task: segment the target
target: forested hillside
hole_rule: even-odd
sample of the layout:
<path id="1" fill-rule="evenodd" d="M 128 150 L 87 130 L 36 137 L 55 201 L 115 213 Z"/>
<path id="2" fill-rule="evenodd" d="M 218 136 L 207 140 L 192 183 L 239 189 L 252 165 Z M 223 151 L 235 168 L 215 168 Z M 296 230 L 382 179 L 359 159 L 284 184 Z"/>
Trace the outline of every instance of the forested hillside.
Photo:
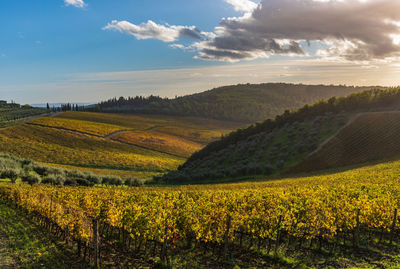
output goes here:
<path id="1" fill-rule="evenodd" d="M 246 128 L 237 130 L 215 142 L 210 143 L 203 149 L 193 154 L 178 170 L 164 175 L 162 179 L 167 182 L 184 182 L 188 183 L 211 180 L 238 178 L 257 175 L 268 175 L 280 172 L 285 169 L 297 164 L 312 152 L 325 140 L 333 135 L 353 117 L 359 112 L 374 111 L 396 110 L 400 109 L 400 88 L 383 90 L 376 89 L 353 94 L 347 97 L 337 98 L 331 98 L 326 101 L 321 101 L 311 106 L 307 105 L 298 110 L 291 112 L 287 111 L 273 120 L 269 119 Z"/>
<path id="2" fill-rule="evenodd" d="M 222 87 L 196 94 L 179 97 L 173 99 L 163 98 L 157 96 L 143 97 L 139 96 L 126 98 L 122 97 L 108 100 L 88 109 L 102 112 L 125 113 L 143 113 L 182 116 L 192 116 L 252 123 L 274 117 L 282 113 L 287 109 L 296 109 L 301 107 L 306 104 L 314 103 L 321 100 L 336 97 L 346 96 L 350 94 L 373 88 L 374 87 L 365 87 L 312 85 L 276 83 L 269 83 L 265 84 L 242 84 Z"/>

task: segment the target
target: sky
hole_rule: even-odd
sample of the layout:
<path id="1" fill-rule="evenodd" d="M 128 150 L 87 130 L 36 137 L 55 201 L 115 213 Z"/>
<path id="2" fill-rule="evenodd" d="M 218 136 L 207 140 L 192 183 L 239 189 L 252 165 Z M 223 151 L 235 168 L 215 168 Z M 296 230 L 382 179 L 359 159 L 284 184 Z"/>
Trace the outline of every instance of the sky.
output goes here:
<path id="1" fill-rule="evenodd" d="M 224 85 L 243 83 L 281 82 L 319 84 L 372 85 L 400 86 L 400 1 L 386 0 L 171 0 L 40 0 L 0 0 L 0 99 L 13 100 L 20 103 L 95 102 L 114 97 L 152 94 L 169 97 L 179 96 L 202 91 Z"/>

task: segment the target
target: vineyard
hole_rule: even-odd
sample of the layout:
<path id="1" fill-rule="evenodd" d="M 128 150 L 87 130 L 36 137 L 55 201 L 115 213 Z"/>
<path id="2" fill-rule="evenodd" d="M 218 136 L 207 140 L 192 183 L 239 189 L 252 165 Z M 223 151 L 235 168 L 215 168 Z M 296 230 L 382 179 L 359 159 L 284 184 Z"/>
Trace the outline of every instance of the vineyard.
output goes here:
<path id="1" fill-rule="evenodd" d="M 319 149 L 309 156 L 296 166 L 292 168 L 292 172 L 318 170 L 341 167 L 373 161 L 389 160 L 400 156 L 400 139 L 399 135 L 400 129 L 400 111 L 393 111 L 391 112 L 378 112 L 362 113 L 358 115 L 344 128 L 334 137 L 328 141 Z"/>
<path id="2" fill-rule="evenodd" d="M 99 174 L 118 175 L 125 178 L 132 177 L 146 179 L 164 172 L 176 169 L 192 153 L 200 149 L 207 143 L 215 139 L 237 127 L 237 123 L 225 123 L 214 120 L 166 117 L 118 115 L 108 114 L 77 112 L 66 112 L 53 117 L 42 117 L 22 125 L 0 130 L 0 151 L 21 157 L 30 158 L 36 161 L 55 166 L 66 166 L 70 169 L 88 170 Z M 173 135 L 169 129 L 174 129 Z"/>
<path id="3" fill-rule="evenodd" d="M 372 247 L 378 244 L 398 244 L 400 224 L 397 211 L 400 207 L 400 162 L 392 162 L 329 175 L 279 180 L 266 182 L 252 182 L 236 184 L 169 188 L 165 187 L 141 188 L 112 188 L 58 187 L 0 184 L 0 196 L 37 215 L 40 221 L 60 234 L 68 233 L 79 244 L 79 248 L 92 246 L 95 235 L 92 227 L 98 227 L 101 240 L 115 240 L 125 248 L 151 253 L 167 260 L 177 252 L 173 249 L 180 249 L 193 244 L 197 247 L 211 249 L 224 256 L 229 255 L 239 249 L 247 251 L 261 249 L 269 253 L 282 248 L 308 248 L 313 247 L 331 252 L 346 246 Z"/>
<path id="4" fill-rule="evenodd" d="M 11 104 L 7 105 L 4 105 L 0 106 L 0 127 L 5 127 L 13 125 L 16 122 L 25 118 L 36 116 L 46 113 L 47 111 L 43 109 L 30 107 L 20 107 L 19 105 L 15 104 Z"/>
<path id="5" fill-rule="evenodd" d="M 30 122 L 30 124 L 48 127 L 69 131 L 73 131 L 85 134 L 103 137 L 112 133 L 120 131 L 125 129 L 123 127 L 109 124 L 104 124 L 100 123 L 77 120 L 57 118 L 43 117 Z"/>
<path id="6" fill-rule="evenodd" d="M 201 149 L 202 145 L 198 143 L 180 137 L 154 132 L 149 131 L 147 132 L 129 132 L 123 133 L 113 138 L 113 140 L 118 141 L 124 143 L 146 147 L 153 150 L 161 152 L 165 152 L 174 155 L 182 157 L 188 157 L 194 152 Z"/>

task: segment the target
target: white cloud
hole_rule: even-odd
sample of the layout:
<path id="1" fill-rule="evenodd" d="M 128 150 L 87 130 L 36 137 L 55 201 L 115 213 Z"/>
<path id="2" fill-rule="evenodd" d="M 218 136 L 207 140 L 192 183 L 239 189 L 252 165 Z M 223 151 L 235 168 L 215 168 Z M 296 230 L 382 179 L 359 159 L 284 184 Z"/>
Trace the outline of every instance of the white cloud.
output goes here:
<path id="1" fill-rule="evenodd" d="M 85 2 L 82 0 L 64 0 L 65 5 L 67 6 L 71 5 L 79 8 L 82 8 L 86 6 Z"/>
<path id="2" fill-rule="evenodd" d="M 156 39 L 160 40 L 164 42 L 174 42 L 181 38 L 187 38 L 201 40 L 205 38 L 208 33 L 204 33 L 200 31 L 197 27 L 193 26 L 187 26 L 163 25 L 158 24 L 150 20 L 146 23 L 142 23 L 138 25 L 133 24 L 127 21 L 120 21 L 114 20 L 103 28 L 103 30 L 116 30 L 121 32 L 127 34 L 134 36 L 138 39 Z"/>
<path id="3" fill-rule="evenodd" d="M 255 9 L 257 8 L 257 4 L 252 1 L 248 0 L 226 0 L 224 1 L 231 5 L 232 5 L 236 11 L 243 12 L 251 12 Z"/>
<path id="4" fill-rule="evenodd" d="M 213 33 L 202 32 L 195 26 L 160 25 L 151 21 L 137 25 L 124 21 L 113 21 L 102 29 L 113 29 L 134 36 L 138 39 L 156 39 L 166 42 L 175 42 L 184 37 L 196 40 L 190 45 L 172 45 L 173 48 L 178 48 L 197 51 L 196 59 L 227 61 L 231 62 L 261 58 L 266 58 L 275 54 L 293 56 L 309 56 L 340 61 L 356 61 L 361 62 L 400 58 L 400 0 L 261 0 L 260 4 L 249 0 L 223 0 L 231 5 L 238 11 L 245 12 L 241 17 L 223 18 Z M 315 47 L 320 47 L 316 52 L 310 49 L 311 45 Z"/>
<path id="5" fill-rule="evenodd" d="M 396 57 L 400 57 L 400 44 L 399 40 L 400 28 L 400 1 L 386 0 L 286 0 L 262 0 L 256 9 L 249 15 L 238 18 L 227 18 L 222 20 L 220 24 L 215 30 L 217 36 L 207 41 L 199 42 L 195 45 L 199 48 L 199 58 L 218 60 L 232 61 L 265 57 L 271 54 L 277 54 L 304 55 L 306 49 L 301 46 L 301 41 L 311 42 L 321 42 L 330 46 L 326 49 L 318 51 L 318 56 L 335 57 L 353 61 L 363 61 Z M 286 45 L 282 45 L 282 40 L 286 40 Z"/>

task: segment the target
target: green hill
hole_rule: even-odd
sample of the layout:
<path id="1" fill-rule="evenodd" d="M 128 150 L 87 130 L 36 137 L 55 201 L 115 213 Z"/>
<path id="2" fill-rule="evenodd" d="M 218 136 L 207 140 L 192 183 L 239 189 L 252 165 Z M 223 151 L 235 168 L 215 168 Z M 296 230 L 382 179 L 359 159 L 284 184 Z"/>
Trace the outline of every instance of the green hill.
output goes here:
<path id="1" fill-rule="evenodd" d="M 321 101 L 311 106 L 307 105 L 298 110 L 291 112 L 287 111 L 273 120 L 267 120 L 233 132 L 217 141 L 210 143 L 203 149 L 195 153 L 182 165 L 178 169 L 163 176 L 162 181 L 169 183 L 220 182 L 219 181 L 245 178 L 250 176 L 278 174 L 299 164 L 314 152 L 325 141 L 337 133 L 344 126 L 359 113 L 371 111 L 400 110 L 400 89 L 393 89 L 381 90 L 377 89 L 354 94 L 347 97 L 337 98 L 332 98 L 326 101 Z M 365 144 L 375 143 L 370 150 L 371 156 L 378 145 L 389 141 L 389 147 L 385 147 L 386 151 L 391 152 L 390 146 L 392 142 L 384 136 L 379 137 L 374 128 L 379 128 L 379 123 L 374 127 L 373 123 L 369 123 L 361 133 L 357 127 L 355 132 L 360 132 L 358 136 L 354 133 L 348 134 L 349 139 L 359 142 L 361 135 L 365 140 Z M 363 162 L 371 159 L 359 156 L 351 162 L 352 155 L 346 157 L 336 154 L 335 163 L 328 167 L 334 167 Z M 389 131 L 393 124 L 394 119 L 388 118 L 380 122 L 384 128 L 380 131 L 393 136 L 397 133 L 396 127 Z M 314 166 L 314 160 L 310 159 L 307 170 L 328 168 L 324 166 Z M 387 156 L 384 151 L 376 157 L 382 158 Z M 341 150 L 333 144 L 330 149 Z M 330 152 L 317 155 L 326 157 Z M 370 133 L 371 140 L 368 135 L 364 133 Z M 356 143 L 352 147 L 358 147 Z M 349 147 L 345 143 L 343 147 Z M 362 147 L 359 154 L 362 155 Z"/>
<path id="2" fill-rule="evenodd" d="M 340 167 L 374 161 L 386 160 L 400 157 L 400 111 L 392 111 L 390 112 L 381 112 L 361 113 L 356 116 L 336 135 L 327 141 L 317 150 L 311 154 L 300 163 L 291 169 L 291 172 L 304 172 L 316 170 Z"/>
<path id="3" fill-rule="evenodd" d="M 269 118 L 273 118 L 288 109 L 296 109 L 308 104 L 333 97 L 339 97 L 366 90 L 372 89 L 374 87 L 365 87 L 312 85 L 276 83 L 269 83 L 265 84 L 243 84 L 220 87 L 200 93 L 179 97 L 173 99 L 161 98 L 156 96 L 144 97 L 115 98 L 101 103 L 97 106 L 89 109 L 103 112 L 122 113 L 144 113 L 166 115 L 202 117 L 251 123 Z"/>

